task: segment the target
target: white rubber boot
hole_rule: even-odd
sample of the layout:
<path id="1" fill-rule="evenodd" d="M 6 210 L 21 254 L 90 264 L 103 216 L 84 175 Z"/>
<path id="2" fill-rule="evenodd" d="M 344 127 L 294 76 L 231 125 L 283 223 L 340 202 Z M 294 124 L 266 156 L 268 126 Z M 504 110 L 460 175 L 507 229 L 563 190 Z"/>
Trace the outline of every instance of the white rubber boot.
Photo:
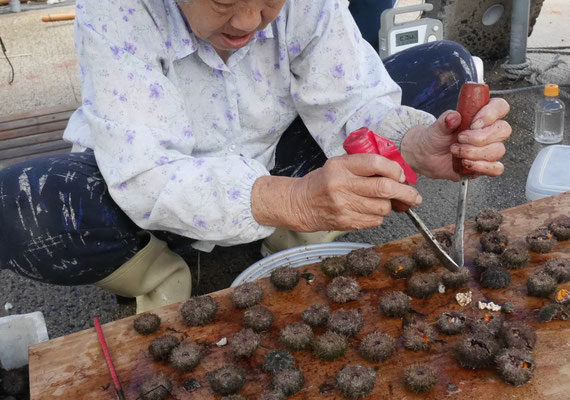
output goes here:
<path id="1" fill-rule="evenodd" d="M 307 232 L 298 232 L 282 229 L 277 229 L 274 233 L 265 239 L 262 243 L 260 251 L 263 257 L 266 257 L 277 252 L 294 247 L 317 243 L 326 243 L 331 242 L 338 237 L 347 232 L 341 231 L 324 231 L 305 233 Z"/>
<path id="2" fill-rule="evenodd" d="M 166 244 L 149 233 L 150 237 L 149 243 L 132 258 L 104 279 L 95 283 L 95 285 L 120 296 L 136 298 L 136 313 L 138 314 L 152 309 L 187 300 L 191 294 L 191 275 L 188 265 L 180 256 L 169 249 Z"/>

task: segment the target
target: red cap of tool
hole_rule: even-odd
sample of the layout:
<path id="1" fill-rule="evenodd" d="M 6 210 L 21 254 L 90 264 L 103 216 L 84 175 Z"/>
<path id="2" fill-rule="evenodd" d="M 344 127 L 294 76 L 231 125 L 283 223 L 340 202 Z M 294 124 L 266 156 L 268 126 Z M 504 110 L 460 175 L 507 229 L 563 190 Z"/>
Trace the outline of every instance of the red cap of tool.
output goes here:
<path id="1" fill-rule="evenodd" d="M 394 142 L 386 138 L 382 137 L 365 127 L 363 127 L 351 133 L 343 143 L 343 147 L 348 154 L 366 153 L 373 154 L 378 154 L 398 163 L 402 167 L 406 177 L 406 182 L 416 186 L 417 180 L 417 175 L 409 165 L 405 161 L 399 152 Z"/>

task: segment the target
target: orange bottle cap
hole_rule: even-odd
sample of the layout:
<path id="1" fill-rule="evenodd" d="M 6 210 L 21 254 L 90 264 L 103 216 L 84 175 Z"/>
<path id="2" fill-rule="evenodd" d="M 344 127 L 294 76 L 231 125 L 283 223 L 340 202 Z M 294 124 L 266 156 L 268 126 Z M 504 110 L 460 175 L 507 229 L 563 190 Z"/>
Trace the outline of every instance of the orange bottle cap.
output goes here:
<path id="1" fill-rule="evenodd" d="M 545 87 L 544 91 L 544 95 L 548 97 L 557 97 L 559 94 L 559 86 L 555 84 L 547 84 Z"/>

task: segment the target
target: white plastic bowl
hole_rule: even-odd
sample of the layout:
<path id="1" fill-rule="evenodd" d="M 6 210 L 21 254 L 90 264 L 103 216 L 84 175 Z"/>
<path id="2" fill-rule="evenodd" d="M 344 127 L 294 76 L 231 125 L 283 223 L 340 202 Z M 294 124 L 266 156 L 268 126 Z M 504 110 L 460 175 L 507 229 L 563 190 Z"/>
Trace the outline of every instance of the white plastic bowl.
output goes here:
<path id="1" fill-rule="evenodd" d="M 373 245 L 369 244 L 349 242 L 332 242 L 328 243 L 324 243 L 305 245 L 281 251 L 265 258 L 253 264 L 241 273 L 233 282 L 231 287 L 247 282 L 249 282 L 269 276 L 273 269 L 284 266 L 297 267 L 319 262 L 328 257 L 344 255 L 353 250 L 363 248 L 372 247 Z"/>

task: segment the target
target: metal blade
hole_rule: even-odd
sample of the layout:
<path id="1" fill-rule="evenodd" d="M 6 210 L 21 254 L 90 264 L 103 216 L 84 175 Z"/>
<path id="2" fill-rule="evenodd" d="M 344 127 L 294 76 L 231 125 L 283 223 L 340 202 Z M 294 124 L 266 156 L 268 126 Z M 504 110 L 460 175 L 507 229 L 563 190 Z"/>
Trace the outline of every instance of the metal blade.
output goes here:
<path id="1" fill-rule="evenodd" d="M 427 243 L 431 246 L 442 263 L 444 267 L 453 272 L 459 271 L 461 267 L 449 256 L 441 246 L 435 237 L 419 217 L 411 208 L 405 211 L 409 217 L 412 222 L 425 239 Z"/>
<path id="2" fill-rule="evenodd" d="M 458 201 L 456 222 L 450 254 L 451 257 L 461 268 L 464 264 L 464 228 L 469 181 L 468 177 L 461 180 L 460 194 Z"/>

